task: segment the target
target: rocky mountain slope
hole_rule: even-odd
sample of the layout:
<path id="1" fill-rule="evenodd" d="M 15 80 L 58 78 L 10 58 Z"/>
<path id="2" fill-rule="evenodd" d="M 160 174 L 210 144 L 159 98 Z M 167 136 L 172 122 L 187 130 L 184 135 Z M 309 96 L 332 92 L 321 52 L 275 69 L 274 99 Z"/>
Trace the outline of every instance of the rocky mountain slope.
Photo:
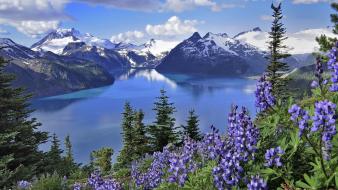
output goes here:
<path id="1" fill-rule="evenodd" d="M 151 39 L 150 41 L 140 45 L 131 44 L 122 42 L 114 43 L 107 39 L 101 39 L 88 33 L 83 34 L 73 28 L 71 29 L 60 29 L 53 31 L 36 43 L 31 46 L 31 49 L 35 51 L 44 52 L 50 51 L 56 54 L 69 56 L 86 59 L 97 63 L 103 67 L 109 70 L 131 68 L 154 68 L 159 64 L 161 60 L 177 43 Z"/>
<path id="2" fill-rule="evenodd" d="M 264 71 L 266 63 L 264 57 L 264 53 L 257 48 L 241 41 L 231 38 L 226 34 L 218 34 L 208 33 L 202 38 L 199 33 L 195 32 L 192 36 L 178 45 L 163 59 L 161 64 L 156 69 L 161 72 L 197 73 L 202 74 L 217 74 L 229 76 L 251 75 L 260 73 Z"/>
<path id="3" fill-rule="evenodd" d="M 89 61 L 70 57 L 57 55 L 51 52 L 35 52 L 28 48 L 15 43 L 9 39 L 0 39 L 0 56 L 4 57 L 9 62 L 5 69 L 7 71 L 16 75 L 16 79 L 13 84 L 15 86 L 24 86 L 29 92 L 33 92 L 36 97 L 53 95 L 89 88 L 98 87 L 114 83 L 113 77 L 106 71 L 98 65 Z"/>

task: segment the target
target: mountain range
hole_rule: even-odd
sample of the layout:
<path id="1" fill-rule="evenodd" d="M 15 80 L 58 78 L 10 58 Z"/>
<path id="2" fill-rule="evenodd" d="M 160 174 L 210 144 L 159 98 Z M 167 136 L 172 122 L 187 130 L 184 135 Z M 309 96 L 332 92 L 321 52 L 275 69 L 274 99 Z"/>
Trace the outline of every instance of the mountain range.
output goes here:
<path id="1" fill-rule="evenodd" d="M 37 96 L 46 96 L 112 84 L 115 80 L 110 73 L 119 70 L 153 68 L 164 73 L 186 73 L 231 76 L 248 76 L 260 74 L 265 70 L 267 62 L 265 58 L 267 54 L 266 49 L 267 33 L 257 27 L 231 37 L 224 33 L 216 34 L 209 32 L 202 37 L 199 33 L 195 32 L 192 36 L 181 42 L 158 40 L 152 39 L 145 43 L 139 45 L 122 42 L 117 43 L 106 39 L 99 38 L 87 33 L 83 34 L 76 29 L 59 29 L 51 32 L 29 48 L 18 44 L 9 39 L 4 38 L 0 39 L 0 55 L 10 62 L 5 70 L 16 74 L 17 78 L 13 85 L 26 87 Z M 293 34 L 289 38 L 286 44 L 291 47 L 290 52 L 294 55 L 286 60 L 293 69 L 310 63 L 313 58 L 311 54 L 317 47 L 313 38 L 323 33 L 330 36 L 329 29 L 312 29 Z"/>

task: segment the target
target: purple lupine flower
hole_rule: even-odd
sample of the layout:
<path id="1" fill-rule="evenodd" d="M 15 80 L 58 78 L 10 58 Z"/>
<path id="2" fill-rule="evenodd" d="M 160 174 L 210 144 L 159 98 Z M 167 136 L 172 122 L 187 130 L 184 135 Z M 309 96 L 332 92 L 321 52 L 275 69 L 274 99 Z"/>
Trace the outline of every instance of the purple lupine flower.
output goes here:
<path id="1" fill-rule="evenodd" d="M 255 127 L 248 113 L 248 110 L 244 107 L 242 107 L 242 111 L 239 113 L 236 112 L 237 107 L 233 107 L 232 111 L 228 120 L 230 123 L 229 124 L 229 128 L 227 132 L 229 138 L 228 141 L 228 148 L 235 148 L 235 151 L 241 156 L 241 160 L 246 162 L 250 158 L 254 159 L 254 153 L 256 152 L 257 148 L 256 146 L 258 141 L 259 135 L 259 128 Z M 235 118 L 236 119 L 231 119 L 230 117 L 233 117 L 234 114 Z"/>
<path id="2" fill-rule="evenodd" d="M 336 122 L 335 117 L 335 113 L 336 105 L 328 100 L 326 100 L 315 103 L 315 112 L 313 118 L 312 116 L 313 122 L 313 124 L 311 130 L 312 132 L 321 131 L 321 136 L 324 143 L 323 152 L 324 150 L 325 159 L 329 159 L 328 155 L 332 147 L 331 141 L 336 133 L 336 129 L 335 122 Z"/>
<path id="3" fill-rule="evenodd" d="M 275 105 L 276 100 L 272 93 L 272 85 L 267 79 L 265 74 L 264 73 L 258 81 L 257 86 L 255 93 L 256 100 L 255 103 L 256 107 L 261 111 L 265 111 L 266 110 L 274 105 Z"/>
<path id="4" fill-rule="evenodd" d="M 323 77 L 322 75 L 324 71 L 322 61 L 321 63 L 321 58 L 319 57 L 316 58 L 315 76 L 317 79 L 318 80 L 314 80 L 311 84 L 311 87 L 314 88 L 318 88 L 316 87 L 323 86 L 321 85 L 326 83 L 326 82 Z"/>
<path id="5" fill-rule="evenodd" d="M 152 154 L 153 160 L 151 164 L 151 165 L 145 173 L 143 174 L 137 171 L 137 166 L 134 164 L 132 168 L 132 172 L 131 174 L 133 179 L 138 187 L 142 187 L 141 186 L 145 189 L 153 189 L 157 187 L 160 183 L 164 181 L 163 176 L 164 178 L 164 173 L 165 174 L 163 170 L 168 167 L 169 163 L 169 160 L 171 152 L 170 152 L 168 147 L 164 147 L 162 152 L 156 152 Z"/>
<path id="6" fill-rule="evenodd" d="M 248 185 L 247 183 L 248 190 L 267 190 L 268 188 L 267 189 L 267 184 L 261 177 L 257 175 L 258 176 L 253 176 L 251 179 L 250 183 Z"/>
<path id="7" fill-rule="evenodd" d="M 19 181 L 17 184 L 17 188 L 21 190 L 25 190 L 30 188 L 32 184 L 30 182 L 23 180 Z"/>
<path id="8" fill-rule="evenodd" d="M 317 88 L 319 86 L 318 82 L 314 80 L 315 81 L 312 81 L 310 86 L 313 88 Z"/>
<path id="9" fill-rule="evenodd" d="M 281 161 L 281 157 L 284 153 L 284 151 L 279 146 L 276 148 L 271 148 L 266 151 L 265 155 L 265 159 L 266 161 L 265 166 L 272 167 L 276 166 L 277 167 L 281 167 L 283 165 Z"/>
<path id="10" fill-rule="evenodd" d="M 299 137 L 303 134 L 305 130 L 307 130 L 309 126 L 308 122 L 310 119 L 310 117 L 307 111 L 300 108 L 298 105 L 294 104 L 288 111 L 291 115 L 290 119 L 295 122 L 297 122 L 299 129 Z"/>
<path id="11" fill-rule="evenodd" d="M 251 159 L 254 159 L 254 154 L 258 148 L 256 146 L 258 141 L 259 135 L 259 130 L 254 126 L 248 113 L 248 111 L 244 106 L 241 111 L 242 112 L 237 113 L 237 106 L 232 106 L 228 119 L 227 141 L 225 142 L 225 146 L 224 150 L 220 153 L 220 158 L 217 165 L 213 170 L 214 184 L 218 190 L 227 188 L 227 189 L 237 185 L 242 178 L 243 170 L 241 163 L 247 162 Z"/>
<path id="12" fill-rule="evenodd" d="M 89 186 L 95 190 L 121 190 L 122 188 L 120 184 L 118 182 L 113 179 L 106 179 L 106 180 L 102 178 L 100 172 L 98 171 L 94 171 L 90 176 L 88 180 L 88 182 Z"/>
<path id="13" fill-rule="evenodd" d="M 221 190 L 227 188 L 229 188 L 235 186 L 240 182 L 241 176 L 244 170 L 240 164 L 240 155 L 237 153 L 233 151 L 229 151 L 229 152 L 224 155 L 223 155 L 218 164 L 213 170 L 214 184 L 215 185 L 217 189 Z"/>
<path id="14" fill-rule="evenodd" d="M 338 71 L 337 54 L 338 54 L 337 50 L 338 46 L 338 42 L 336 42 L 335 46 L 330 50 L 329 57 L 329 61 L 327 62 L 328 68 L 328 69 L 332 70 L 331 73 L 331 80 L 332 84 L 330 88 L 330 91 L 334 92 L 338 91 Z"/>
<path id="15" fill-rule="evenodd" d="M 81 190 L 82 186 L 82 184 L 80 183 L 75 183 L 73 186 L 73 190 Z"/>
<path id="16" fill-rule="evenodd" d="M 217 129 L 213 126 L 211 126 L 211 128 L 212 132 L 205 135 L 200 145 L 200 151 L 203 157 L 207 159 L 211 159 L 213 160 L 219 157 L 223 152 L 225 147 L 225 143 L 223 139 L 222 139 L 218 129 Z"/>
<path id="17" fill-rule="evenodd" d="M 170 163 L 168 171 L 170 174 L 168 181 L 171 183 L 178 183 L 182 187 L 187 179 L 188 175 L 187 176 L 188 172 L 186 166 L 187 163 L 186 163 L 184 159 L 180 158 L 180 156 L 176 153 L 172 153 L 171 157 L 169 160 Z"/>
<path id="18" fill-rule="evenodd" d="M 182 151 L 176 152 L 171 154 L 171 156 L 169 160 L 169 170 L 168 168 L 169 176 L 168 181 L 172 183 L 176 183 L 180 185 L 181 186 L 183 186 L 188 177 L 188 174 L 195 171 L 197 169 L 197 165 L 194 161 L 193 156 L 197 153 L 198 147 L 197 143 L 192 140 L 192 139 L 189 138 L 185 139 L 184 144 Z"/>

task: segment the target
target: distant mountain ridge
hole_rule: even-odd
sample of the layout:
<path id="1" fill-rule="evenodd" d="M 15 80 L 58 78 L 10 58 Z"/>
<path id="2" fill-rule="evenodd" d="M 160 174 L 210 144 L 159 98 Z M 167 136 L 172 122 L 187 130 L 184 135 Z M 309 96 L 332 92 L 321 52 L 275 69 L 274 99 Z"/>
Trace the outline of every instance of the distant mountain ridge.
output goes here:
<path id="1" fill-rule="evenodd" d="M 46 96 L 112 84 L 114 79 L 110 73 L 116 70 L 155 68 L 160 72 L 187 73 L 193 73 L 211 75 L 231 76 L 235 77 L 261 74 L 266 68 L 267 62 L 265 58 L 268 34 L 259 28 L 259 26 L 231 37 L 224 33 L 216 34 L 209 32 L 202 37 L 197 31 L 182 42 L 151 39 L 147 42 L 139 45 L 123 42 L 116 43 L 109 40 L 96 37 L 88 33 L 84 34 L 73 28 L 69 29 L 59 29 L 51 32 L 29 48 L 18 44 L 9 39 L 0 38 L 0 47 L 6 47 L 0 50 L 0 55 L 11 62 L 5 69 L 17 75 L 17 80 L 13 83 L 17 86 L 26 86 L 30 92 L 34 92 L 38 96 Z M 316 48 L 313 41 L 317 33 L 323 33 L 330 36 L 329 29 L 311 29 L 292 34 L 288 43 L 292 45 L 291 53 L 295 54 L 286 60 L 290 65 L 291 69 L 308 65 L 313 61 L 313 57 L 310 53 Z M 300 40 L 305 44 L 297 44 Z"/>
<path id="2" fill-rule="evenodd" d="M 208 33 L 203 37 L 196 31 L 191 37 L 185 40 L 177 46 L 165 57 L 160 65 L 156 69 L 161 72 L 171 72 L 190 73 L 207 74 L 214 75 L 212 74 L 231 76 L 253 75 L 264 72 L 266 64 L 266 59 L 264 59 L 265 53 L 261 51 L 257 48 L 248 44 L 232 38 L 225 33 L 219 34 Z"/>
<path id="3" fill-rule="evenodd" d="M 27 47 L 17 44 L 11 40 L 2 38 L 0 41 L 0 55 L 10 62 L 5 69 L 8 72 L 16 75 L 16 79 L 13 83 L 13 85 L 27 88 L 28 92 L 33 92 L 36 97 L 54 95 L 83 89 L 103 86 L 111 84 L 114 82 L 114 78 L 105 70 L 96 64 L 85 60 L 64 56 L 62 56 L 49 52 L 42 53 L 33 51 Z"/>
<path id="4" fill-rule="evenodd" d="M 83 55 L 91 61 L 95 61 L 101 63 L 100 65 L 106 68 L 112 69 L 135 68 L 153 68 L 157 66 L 162 58 L 178 43 L 174 42 L 167 42 L 160 40 L 156 40 L 152 39 L 144 44 L 138 45 L 122 42 L 118 43 L 114 43 L 107 39 L 101 39 L 88 33 L 83 34 L 73 28 L 71 29 L 58 29 L 49 33 L 42 39 L 31 46 L 32 50 L 41 52 L 46 51 L 50 51 L 56 54 L 79 57 L 79 55 Z M 86 44 L 86 48 L 82 49 L 73 45 L 82 43 Z M 101 53 L 92 51 L 89 49 L 95 49 L 101 51 Z M 111 63 L 111 66 L 107 61 L 108 59 Z M 69 48 L 77 48 L 73 50 Z"/>

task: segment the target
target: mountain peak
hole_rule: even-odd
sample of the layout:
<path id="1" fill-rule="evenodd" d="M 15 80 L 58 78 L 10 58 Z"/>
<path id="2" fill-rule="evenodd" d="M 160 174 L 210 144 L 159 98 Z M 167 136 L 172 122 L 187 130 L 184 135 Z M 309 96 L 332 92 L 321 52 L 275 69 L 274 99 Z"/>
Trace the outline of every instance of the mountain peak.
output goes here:
<path id="1" fill-rule="evenodd" d="M 252 31 L 257 32 L 262 32 L 261 28 L 260 27 L 256 27 L 252 29 Z"/>
<path id="2" fill-rule="evenodd" d="M 188 39 L 188 40 L 193 41 L 197 41 L 202 38 L 198 32 L 194 32 L 192 36 L 189 38 Z"/>
<path id="3" fill-rule="evenodd" d="M 143 45 L 146 47 L 152 47 L 156 42 L 156 40 L 152 38 L 152 40 L 151 38 L 150 40 Z"/>
<path id="4" fill-rule="evenodd" d="M 236 38 L 244 34 L 251 32 L 262 32 L 262 30 L 258 27 L 256 27 L 252 29 L 247 31 L 241 32 L 234 36 L 234 38 Z"/>
<path id="5" fill-rule="evenodd" d="M 17 44 L 10 39 L 8 38 L 0 38 L 0 47 L 5 47 L 7 45 L 8 46 L 12 46 Z"/>
<path id="6" fill-rule="evenodd" d="M 229 36 L 225 33 L 219 33 L 215 34 L 211 32 L 209 32 L 202 38 L 204 39 L 209 38 L 213 36 L 217 36 L 225 38 L 226 38 Z"/>

